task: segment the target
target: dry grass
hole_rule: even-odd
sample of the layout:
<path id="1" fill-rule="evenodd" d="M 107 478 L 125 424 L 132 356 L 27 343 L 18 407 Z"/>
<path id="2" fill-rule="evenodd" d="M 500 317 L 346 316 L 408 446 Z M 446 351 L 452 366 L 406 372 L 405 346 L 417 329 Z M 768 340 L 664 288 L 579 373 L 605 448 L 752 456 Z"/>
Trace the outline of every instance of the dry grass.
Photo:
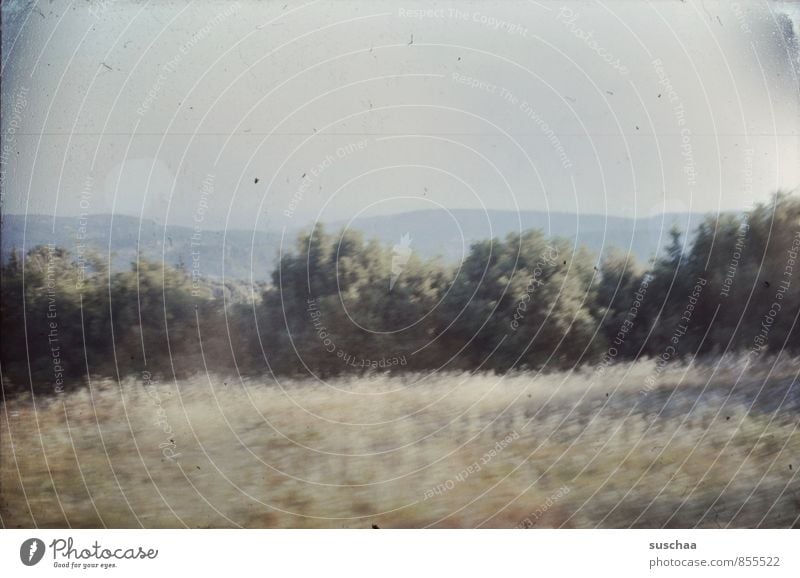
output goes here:
<path id="1" fill-rule="evenodd" d="M 660 375 L 656 389 L 646 394 L 640 388 L 655 366 L 644 362 L 615 366 L 598 379 L 589 371 L 544 375 L 437 375 L 427 379 L 374 376 L 351 381 L 258 383 L 205 377 L 145 388 L 141 381 L 95 382 L 91 388 L 33 404 L 28 400 L 10 400 L 2 407 L 2 479 L 0 513 L 5 527 L 371 527 L 512 527 L 520 525 L 539 527 L 791 527 L 800 517 L 800 434 L 798 428 L 797 359 L 763 364 L 744 373 L 738 363 L 687 368 L 673 365 Z M 486 457 L 504 437 L 511 442 Z"/>

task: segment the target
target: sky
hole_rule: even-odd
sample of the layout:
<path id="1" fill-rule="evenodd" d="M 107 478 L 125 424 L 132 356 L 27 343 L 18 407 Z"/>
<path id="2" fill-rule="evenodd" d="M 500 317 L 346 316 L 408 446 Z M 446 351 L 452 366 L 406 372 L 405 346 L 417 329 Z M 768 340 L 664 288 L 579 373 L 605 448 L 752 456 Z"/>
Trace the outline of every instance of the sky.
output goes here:
<path id="1" fill-rule="evenodd" d="M 777 191 L 800 186 L 799 4 L 786 2 L 689 0 L 580 2 L 249 1 L 13 0 L 3 2 L 2 61 L 2 211 L 66 216 L 111 212 L 150 218 L 157 222 L 210 228 L 281 228 L 314 219 L 333 220 L 422 209 L 528 210 L 642 216 L 665 212 L 741 210 Z"/>

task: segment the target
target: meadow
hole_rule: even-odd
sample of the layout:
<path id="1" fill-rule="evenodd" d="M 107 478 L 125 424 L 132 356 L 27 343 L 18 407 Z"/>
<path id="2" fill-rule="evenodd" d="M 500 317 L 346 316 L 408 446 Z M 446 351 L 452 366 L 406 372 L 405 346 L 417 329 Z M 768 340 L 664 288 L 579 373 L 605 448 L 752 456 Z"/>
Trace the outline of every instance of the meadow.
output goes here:
<path id="1" fill-rule="evenodd" d="M 733 357 L 692 364 L 676 361 L 659 370 L 652 361 L 625 362 L 605 368 L 545 373 L 477 373 L 388 376 L 380 373 L 328 381 L 244 379 L 201 374 L 190 379 L 169 380 L 146 374 L 117 381 L 95 379 L 86 387 L 51 397 L 20 396 L 6 399 L 2 407 L 0 513 L 4 527 L 287 528 L 320 527 L 370 528 L 471 527 L 509 528 L 724 527 L 797 527 L 800 523 L 800 456 L 798 359 L 779 355 L 749 366 Z"/>

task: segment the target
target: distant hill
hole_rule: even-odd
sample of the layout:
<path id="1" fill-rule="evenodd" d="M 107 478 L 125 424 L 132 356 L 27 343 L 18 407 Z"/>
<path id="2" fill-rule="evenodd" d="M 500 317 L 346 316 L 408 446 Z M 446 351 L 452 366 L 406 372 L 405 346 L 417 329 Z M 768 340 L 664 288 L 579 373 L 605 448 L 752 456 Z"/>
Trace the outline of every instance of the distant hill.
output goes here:
<path id="1" fill-rule="evenodd" d="M 250 279 L 251 261 L 251 246 L 256 247 L 256 258 L 252 260 L 253 277 L 257 280 L 269 280 L 278 252 L 280 233 L 241 230 L 215 231 L 202 230 L 194 240 L 195 230 L 191 227 L 159 225 L 155 221 L 124 215 L 91 215 L 85 226 L 86 240 L 78 240 L 80 223 L 78 217 L 59 217 L 55 218 L 45 215 L 27 215 L 27 229 L 24 215 L 6 214 L 2 221 L 2 255 L 5 262 L 13 247 L 19 249 L 24 246 L 28 249 L 40 244 L 55 243 L 74 252 L 79 241 L 104 255 L 111 253 L 113 268 L 128 268 L 139 252 L 150 259 L 176 265 L 182 262 L 189 271 L 192 267 L 193 251 L 199 251 L 199 270 L 203 276 L 221 278 L 224 272 L 226 278 Z"/>
<path id="2" fill-rule="evenodd" d="M 551 236 L 565 237 L 598 253 L 612 246 L 631 253 L 643 264 L 668 242 L 668 231 L 673 224 L 685 231 L 693 231 L 704 215 L 696 213 L 668 214 L 637 219 L 609 216 L 535 212 L 487 211 L 455 209 L 448 212 L 430 210 L 360 218 L 352 222 L 336 221 L 325 225 L 328 232 L 336 233 L 348 226 L 363 232 L 366 238 L 375 238 L 394 246 L 406 233 L 411 239 L 411 248 L 426 257 L 440 256 L 449 261 L 458 261 L 473 242 L 490 238 L 502 238 L 511 232 L 536 228 Z M 146 257 L 174 265 L 182 262 L 188 270 L 192 268 L 193 251 L 199 251 L 199 268 L 203 276 L 215 278 L 226 278 L 249 280 L 251 276 L 258 281 L 269 280 L 279 253 L 281 231 L 255 231 L 236 229 L 224 231 L 201 231 L 197 238 L 192 227 L 158 225 L 155 221 L 123 215 L 91 215 L 86 224 L 86 246 L 106 255 L 110 249 L 114 268 L 128 268 L 139 250 Z M 77 217 L 27 216 L 27 230 L 24 215 L 5 214 L 2 221 L 2 255 L 4 262 L 13 248 L 31 247 L 52 242 L 75 251 L 80 223 Z M 286 243 L 292 247 L 299 230 L 287 231 Z"/>
<path id="3" fill-rule="evenodd" d="M 558 236 L 570 239 L 577 245 L 583 245 L 598 254 L 613 246 L 633 254 L 639 262 L 645 263 L 669 241 L 668 233 L 672 225 L 676 225 L 683 231 L 693 231 L 705 216 L 699 213 L 674 213 L 636 219 L 592 214 L 549 213 L 533 211 L 487 211 L 455 209 L 447 212 L 432 210 L 418 211 L 385 216 L 375 216 L 356 220 L 349 226 L 363 232 L 367 238 L 375 237 L 389 244 L 397 244 L 402 236 L 408 234 L 411 238 L 411 247 L 427 256 L 440 255 L 449 260 L 458 260 L 474 241 L 492 238 L 504 238 L 508 233 L 536 229 L 544 231 L 547 236 Z M 328 231 L 336 231 L 346 226 L 347 221 L 332 223 Z"/>

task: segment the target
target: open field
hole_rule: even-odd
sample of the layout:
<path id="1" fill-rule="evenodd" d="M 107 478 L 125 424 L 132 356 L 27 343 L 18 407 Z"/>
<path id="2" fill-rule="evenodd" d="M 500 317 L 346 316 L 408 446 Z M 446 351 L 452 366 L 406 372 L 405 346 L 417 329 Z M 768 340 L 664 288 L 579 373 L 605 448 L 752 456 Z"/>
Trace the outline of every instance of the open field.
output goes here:
<path id="1" fill-rule="evenodd" d="M 744 371 L 743 362 L 727 361 L 693 367 L 670 365 L 657 375 L 654 362 L 623 363 L 601 372 L 495 375 L 376 376 L 330 382 L 283 381 L 279 384 L 202 376 L 180 382 L 137 380 L 95 382 L 87 389 L 44 400 L 8 400 L 2 409 L 2 481 L 0 509 L 3 526 L 78 527 L 426 527 L 791 527 L 800 524 L 800 456 L 798 360 L 783 358 Z M 657 376 L 654 388 L 643 388 L 649 377 Z"/>

